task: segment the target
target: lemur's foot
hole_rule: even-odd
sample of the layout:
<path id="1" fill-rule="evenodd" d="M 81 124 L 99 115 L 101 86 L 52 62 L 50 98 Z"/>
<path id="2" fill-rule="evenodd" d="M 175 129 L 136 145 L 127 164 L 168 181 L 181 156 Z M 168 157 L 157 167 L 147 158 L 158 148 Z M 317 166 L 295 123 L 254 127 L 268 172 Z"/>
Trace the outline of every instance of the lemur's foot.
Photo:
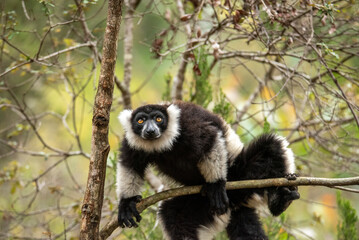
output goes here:
<path id="1" fill-rule="evenodd" d="M 300 195 L 298 191 L 298 187 L 296 186 L 289 186 L 287 187 L 279 187 L 269 192 L 269 205 L 268 205 L 270 210 L 274 216 L 278 216 L 279 215 L 287 209 L 294 199 L 295 200 L 300 199 Z"/>
<path id="2" fill-rule="evenodd" d="M 289 173 L 284 176 L 284 177 L 289 180 L 296 180 L 296 179 L 298 176 L 298 174 L 294 173 Z"/>

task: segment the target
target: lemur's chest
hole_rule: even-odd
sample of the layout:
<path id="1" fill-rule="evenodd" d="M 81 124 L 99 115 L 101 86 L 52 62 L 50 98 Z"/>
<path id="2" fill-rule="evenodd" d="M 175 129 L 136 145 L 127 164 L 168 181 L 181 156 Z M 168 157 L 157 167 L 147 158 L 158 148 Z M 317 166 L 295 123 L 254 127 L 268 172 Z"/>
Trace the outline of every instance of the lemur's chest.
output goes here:
<path id="1" fill-rule="evenodd" d="M 198 166 L 199 156 L 192 151 L 184 150 L 182 151 L 175 151 L 165 152 L 156 156 L 154 163 L 162 173 L 164 173 L 178 182 L 182 184 L 188 185 L 192 185 L 203 184 L 204 180 L 199 171 Z"/>

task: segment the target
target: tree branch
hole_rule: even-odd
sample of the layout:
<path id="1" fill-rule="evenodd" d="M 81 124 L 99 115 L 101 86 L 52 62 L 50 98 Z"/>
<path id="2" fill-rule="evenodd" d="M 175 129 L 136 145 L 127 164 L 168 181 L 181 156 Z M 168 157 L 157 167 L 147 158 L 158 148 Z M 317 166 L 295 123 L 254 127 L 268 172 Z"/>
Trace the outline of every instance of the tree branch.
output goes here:
<path id="1" fill-rule="evenodd" d="M 188 62 L 188 59 L 190 55 L 190 50 L 192 47 L 192 38 L 193 40 L 192 34 L 195 29 L 195 26 L 198 15 L 202 8 L 205 1 L 201 1 L 199 6 L 196 8 L 194 13 L 191 18 L 193 19 L 193 26 L 191 27 L 190 23 L 186 23 L 185 26 L 185 32 L 187 36 L 187 40 L 186 49 L 183 53 L 182 55 L 182 59 L 177 73 L 175 77 L 174 76 L 173 84 L 171 92 L 171 97 L 173 101 L 176 100 L 182 100 L 183 94 L 183 84 L 185 80 L 185 74 Z M 185 13 L 183 5 L 181 0 L 177 0 L 176 3 L 177 3 L 177 7 L 181 17 L 185 16 L 186 13 Z"/>
<path id="2" fill-rule="evenodd" d="M 124 90 L 122 94 L 124 109 L 130 109 L 132 108 L 130 88 L 130 84 L 132 77 L 132 67 L 133 53 L 134 23 L 133 25 L 135 9 L 139 4 L 141 0 L 125 0 L 125 4 L 126 8 L 124 20 L 124 29 L 125 33 L 124 44 L 124 69 L 123 82 Z"/>
<path id="3" fill-rule="evenodd" d="M 252 188 L 258 188 L 286 186 L 321 186 L 332 187 L 352 185 L 359 185 L 359 177 L 345 178 L 334 178 L 336 179 L 328 178 L 302 177 L 299 177 L 295 180 L 289 180 L 285 178 L 262 179 L 260 180 L 248 180 L 228 182 L 226 184 L 226 189 L 230 190 Z M 144 199 L 139 203 L 137 205 L 137 209 L 140 213 L 150 206 L 160 201 L 173 197 L 183 196 L 185 195 L 198 194 L 200 191 L 202 186 L 184 186 L 186 187 L 181 187 L 167 190 L 162 192 L 157 193 Z M 100 234 L 100 239 L 107 239 L 118 226 L 117 215 L 116 215 L 101 229 Z M 349 191 L 349 189 L 345 188 L 339 188 L 342 190 Z"/>

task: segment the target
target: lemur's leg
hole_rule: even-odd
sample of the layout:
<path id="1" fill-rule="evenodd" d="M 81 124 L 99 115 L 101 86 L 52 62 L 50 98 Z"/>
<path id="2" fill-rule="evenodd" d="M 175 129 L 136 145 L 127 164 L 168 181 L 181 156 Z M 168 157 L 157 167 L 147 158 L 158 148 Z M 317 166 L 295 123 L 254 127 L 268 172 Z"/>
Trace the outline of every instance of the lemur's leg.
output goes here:
<path id="1" fill-rule="evenodd" d="M 204 158 L 200 160 L 198 164 L 198 168 L 201 174 L 206 182 L 203 186 L 201 192 L 204 195 L 208 196 L 211 211 L 220 215 L 226 213 L 229 203 L 227 195 L 225 188 L 225 184 L 227 179 L 228 161 L 228 153 L 226 147 L 226 142 L 225 138 L 221 132 L 218 132 L 216 138 L 215 143 L 210 151 Z"/>
<path id="2" fill-rule="evenodd" d="M 293 181 L 296 177 L 293 151 L 287 147 L 288 143 L 285 139 L 274 134 L 264 134 L 249 144 L 236 159 L 232 166 L 229 168 L 228 181 L 240 180 L 259 179 L 285 177 Z M 277 216 L 287 209 L 291 202 L 299 198 L 298 188 L 294 186 L 290 187 L 271 187 L 263 189 L 246 189 L 229 191 L 229 197 L 231 205 L 237 207 L 244 212 L 233 211 L 231 221 L 228 227 L 231 239 L 268 239 L 263 235 L 261 236 L 262 232 L 258 218 L 254 211 L 258 203 L 264 203 L 269 209 L 273 215 Z M 257 234 L 244 228 L 240 227 L 234 228 L 247 214 L 251 216 L 247 224 L 256 226 L 260 233 L 261 238 L 257 238 Z M 237 232 L 240 235 L 236 236 Z M 245 206 L 250 208 L 242 207 Z"/>
<path id="3" fill-rule="evenodd" d="M 274 134 L 263 134 L 246 146 L 230 168 L 229 168 L 228 181 L 254 179 L 260 179 L 286 177 L 290 180 L 295 180 L 296 176 L 295 171 L 294 155 L 292 151 L 288 146 L 286 139 Z M 267 201 L 269 209 L 272 211 L 273 215 L 277 215 L 284 211 L 290 204 L 294 200 L 298 199 L 300 196 L 297 187 L 275 187 L 271 188 L 267 188 L 266 191 L 254 190 L 233 191 L 230 195 L 232 204 L 236 204 L 236 201 L 252 199 L 252 194 L 255 193 Z"/>
<path id="4" fill-rule="evenodd" d="M 162 202 L 159 208 L 158 217 L 160 223 L 166 240 L 208 240 L 213 238 L 220 231 L 224 230 L 229 221 L 229 211 L 225 214 L 218 216 L 215 214 L 211 214 L 208 210 L 210 206 L 209 202 L 206 197 L 203 197 L 199 195 L 187 195 L 189 196 L 176 197 Z"/>
<path id="5" fill-rule="evenodd" d="M 229 224 L 226 229 L 228 236 L 230 240 L 266 240 L 268 239 L 263 230 L 262 225 L 256 213 L 255 209 L 244 207 L 240 207 L 240 208 L 231 212 L 231 220 Z"/>

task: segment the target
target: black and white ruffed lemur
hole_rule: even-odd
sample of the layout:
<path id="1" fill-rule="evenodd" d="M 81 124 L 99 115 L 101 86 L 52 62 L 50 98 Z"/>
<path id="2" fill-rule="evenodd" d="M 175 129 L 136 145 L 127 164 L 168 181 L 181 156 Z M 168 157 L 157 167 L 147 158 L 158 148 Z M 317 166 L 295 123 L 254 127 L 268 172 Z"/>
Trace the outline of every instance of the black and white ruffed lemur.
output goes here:
<path id="1" fill-rule="evenodd" d="M 175 240 L 194 240 L 211 239 L 219 232 L 225 229 L 230 239 L 245 240 L 267 239 L 256 212 L 256 208 L 263 204 L 267 206 L 272 214 L 276 216 L 280 214 L 290 205 L 292 201 L 300 197 L 296 187 L 270 187 L 262 189 L 246 189 L 226 191 L 225 186 L 226 181 L 283 177 L 290 179 L 295 179 L 295 168 L 293 152 L 289 149 L 287 141 L 283 138 L 274 134 L 263 134 L 244 148 L 238 136 L 222 118 L 193 103 L 179 102 L 142 106 L 133 111 L 125 110 L 118 116 L 125 132 L 125 137 L 121 146 L 121 153 L 117 168 L 117 192 L 119 199 L 118 220 L 120 227 L 136 227 L 141 218 L 136 208 L 136 203 L 142 199 L 140 195 L 146 169 L 150 166 L 156 166 L 160 173 L 183 185 L 203 185 L 201 194 L 178 197 L 163 201 L 160 205 L 158 216 L 165 238 Z"/>

